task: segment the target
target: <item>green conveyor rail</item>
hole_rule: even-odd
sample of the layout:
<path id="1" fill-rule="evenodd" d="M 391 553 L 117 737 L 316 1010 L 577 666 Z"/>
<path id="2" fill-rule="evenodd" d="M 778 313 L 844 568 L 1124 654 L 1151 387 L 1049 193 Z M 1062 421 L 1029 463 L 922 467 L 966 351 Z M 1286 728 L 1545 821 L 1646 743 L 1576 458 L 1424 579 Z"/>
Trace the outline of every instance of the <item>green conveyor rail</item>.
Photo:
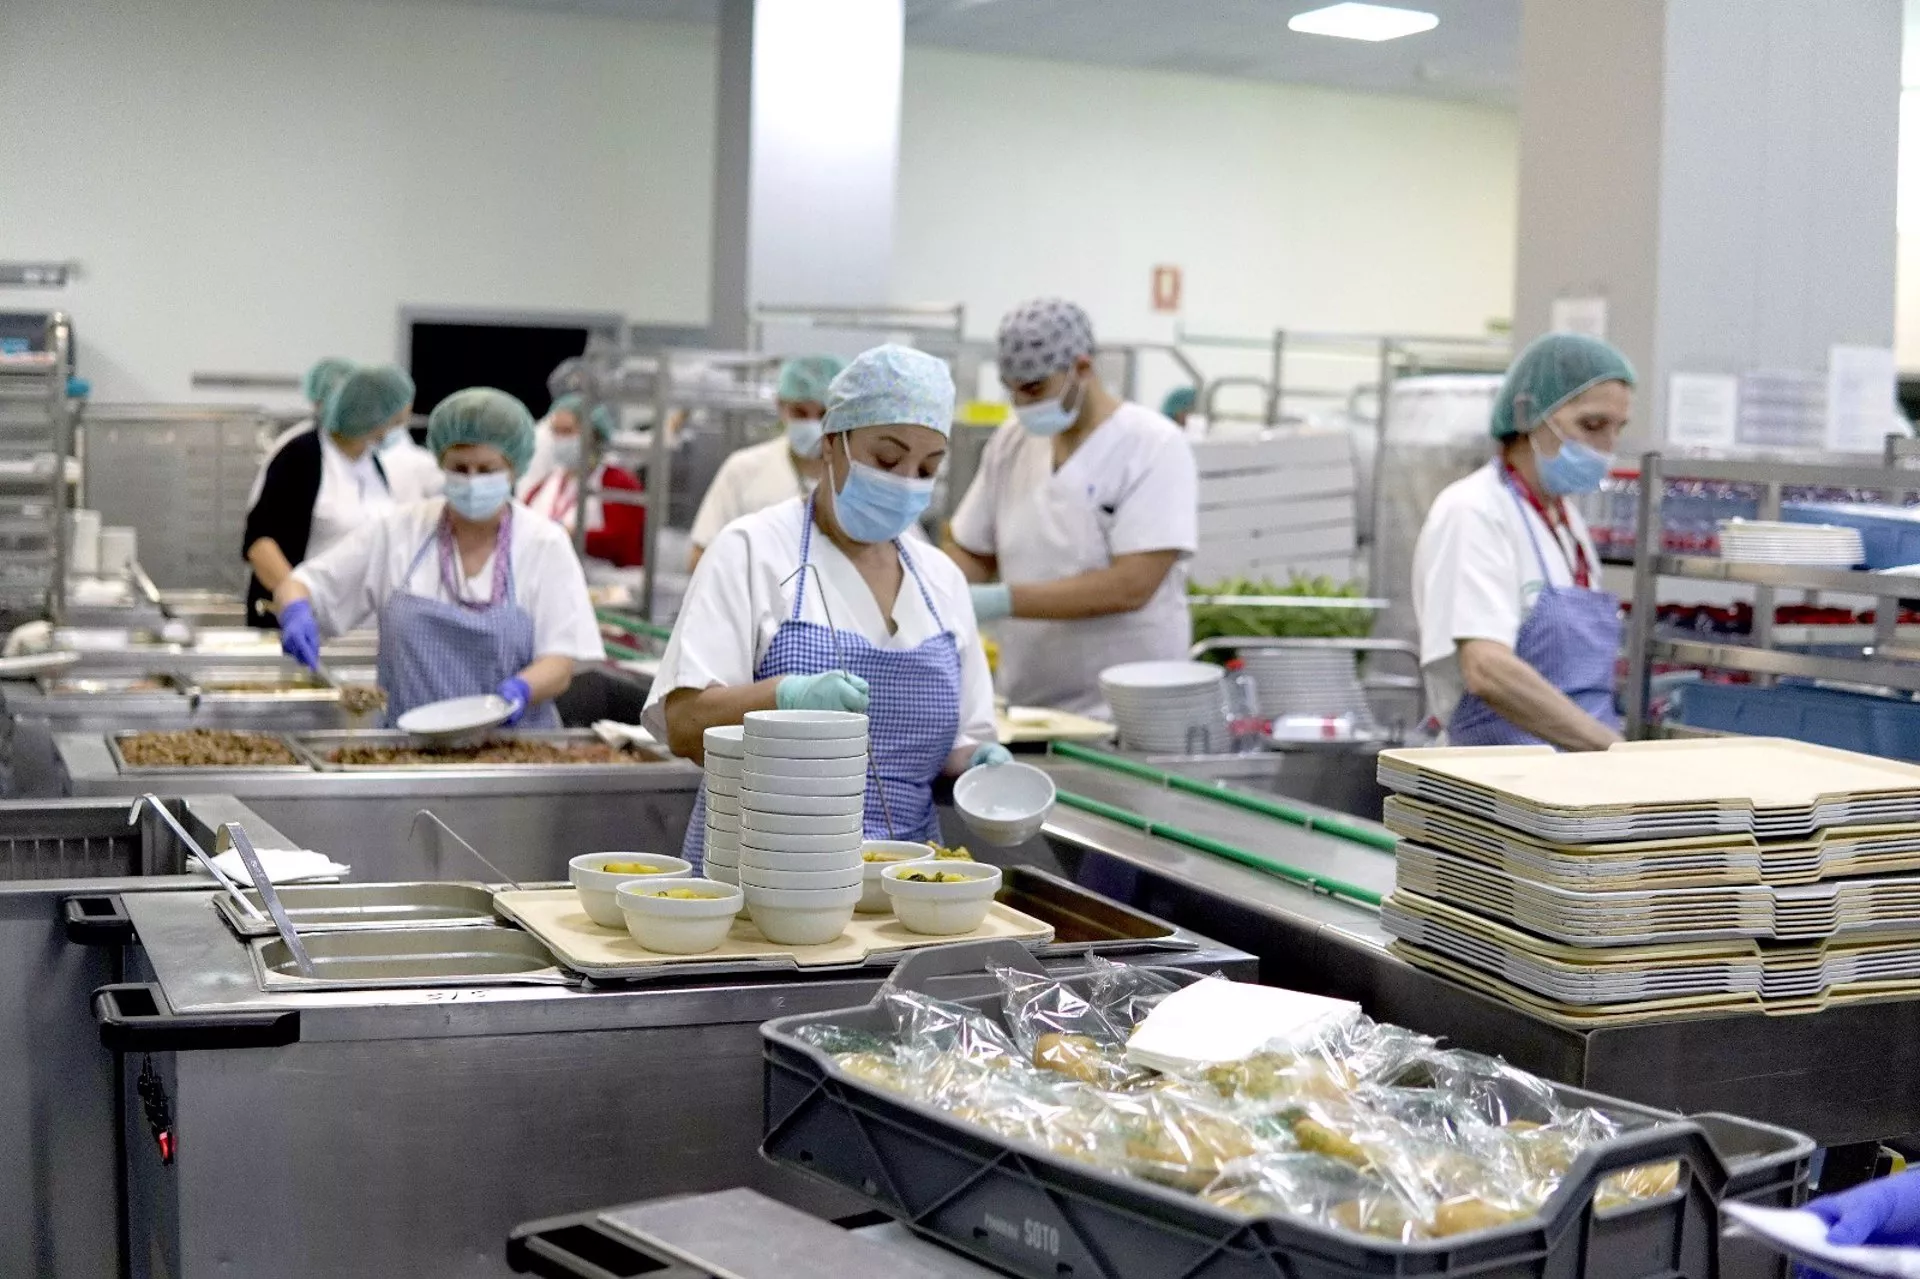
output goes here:
<path id="1" fill-rule="evenodd" d="M 650 660 L 650 655 L 609 640 L 603 640 L 603 645 L 607 653 L 612 657 L 618 660 L 629 661 L 643 661 Z"/>
<path id="2" fill-rule="evenodd" d="M 1234 861 L 1312 890 L 1376 908 L 1382 904 L 1383 897 L 1374 891 L 1331 877 L 1308 871 L 1272 857 L 1166 823 L 1157 822 L 1126 809 L 1068 791 L 1059 790 L 1056 797 L 1060 803 L 1128 826 L 1148 834 Z"/>
<path id="3" fill-rule="evenodd" d="M 1267 798 L 1233 788 L 1222 782 L 1209 782 L 1173 773 L 1102 751 L 1067 742 L 1055 742 L 1051 751 L 1068 759 L 1083 762 L 1262 815 L 1388 853 L 1395 851 L 1398 839 L 1388 832 L 1372 830 L 1336 817 L 1306 812 Z"/>
<path id="4" fill-rule="evenodd" d="M 603 608 L 596 608 L 595 613 L 598 620 L 608 625 L 617 627 L 632 634 L 659 640 L 663 642 L 671 638 L 671 630 L 640 618 Z"/>

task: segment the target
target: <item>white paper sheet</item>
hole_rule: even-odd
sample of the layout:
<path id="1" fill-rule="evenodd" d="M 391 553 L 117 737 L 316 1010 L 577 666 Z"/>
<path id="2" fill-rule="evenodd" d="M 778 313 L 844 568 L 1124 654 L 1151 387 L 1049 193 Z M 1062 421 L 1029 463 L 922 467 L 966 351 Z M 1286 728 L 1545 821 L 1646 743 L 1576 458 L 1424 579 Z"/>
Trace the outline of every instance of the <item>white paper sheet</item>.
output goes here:
<path id="1" fill-rule="evenodd" d="M 1814 1214 L 1803 1210 L 1767 1209 L 1730 1201 L 1722 1204 L 1726 1216 L 1789 1257 L 1815 1267 L 1839 1279 L 1851 1276 L 1892 1277 L 1896 1279 L 1920 1279 L 1920 1247 L 1837 1246 L 1826 1243 L 1828 1225 Z"/>
<path id="2" fill-rule="evenodd" d="M 1554 332 L 1577 333 L 1601 339 L 1606 338 L 1608 319 L 1608 300 L 1602 296 L 1564 297 L 1553 299 L 1550 308 L 1550 330 Z"/>
<path id="3" fill-rule="evenodd" d="M 1129 1063 L 1165 1072 L 1243 1059 L 1274 1043 L 1301 1042 L 1360 1015 L 1359 1004 L 1282 989 L 1207 978 L 1164 998 L 1135 1030 L 1126 1048 Z"/>
<path id="4" fill-rule="evenodd" d="M 1665 439 L 1673 446 L 1730 449 L 1736 444 L 1739 383 L 1737 376 L 1675 373 L 1670 378 Z"/>
<path id="5" fill-rule="evenodd" d="M 1836 345 L 1830 348 L 1825 443 L 1829 451 L 1882 453 L 1886 436 L 1894 430 L 1897 416 L 1897 366 L 1893 350 L 1885 348 Z"/>

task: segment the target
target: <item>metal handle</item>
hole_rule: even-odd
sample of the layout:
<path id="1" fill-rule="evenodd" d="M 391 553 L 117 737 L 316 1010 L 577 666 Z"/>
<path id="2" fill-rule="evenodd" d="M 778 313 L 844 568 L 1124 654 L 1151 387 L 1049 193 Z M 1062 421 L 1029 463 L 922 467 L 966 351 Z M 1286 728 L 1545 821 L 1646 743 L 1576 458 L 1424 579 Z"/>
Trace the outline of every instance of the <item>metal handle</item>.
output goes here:
<path id="1" fill-rule="evenodd" d="M 171 1009 L 157 983 L 120 983 L 99 987 L 92 994 L 92 1007 L 103 1045 L 113 1052 L 172 1052 L 214 1049 L 280 1047 L 299 1041 L 299 1012 L 293 1009 L 180 1014 Z"/>
<path id="2" fill-rule="evenodd" d="M 281 937 L 295 960 L 300 975 L 309 979 L 315 975 L 313 964 L 303 942 L 299 936 L 245 831 L 236 821 L 222 824 L 221 832 L 237 852 L 248 871 L 254 888 L 265 904 Z"/>
<path id="3" fill-rule="evenodd" d="M 888 983 L 898 989 L 919 992 L 930 980 L 955 975 L 982 975 L 995 966 L 1011 968 L 1036 976 L 1044 975 L 1044 969 L 1024 945 L 1011 939 L 1002 938 L 985 941 L 965 942 L 910 951 L 897 962 Z"/>
<path id="4" fill-rule="evenodd" d="M 152 793 L 143 793 L 134 800 L 129 813 L 128 824 L 133 825 L 137 821 L 143 805 L 151 808 L 167 824 L 186 847 L 189 853 L 199 861 L 220 886 L 225 889 L 252 919 L 264 919 L 264 915 L 215 864 L 213 860 L 169 811 L 162 800 Z"/>
<path id="5" fill-rule="evenodd" d="M 630 1275 L 646 1275 L 656 1279 L 706 1279 L 707 1272 L 674 1262 L 601 1223 L 599 1212 L 588 1212 L 526 1224 L 516 1228 L 509 1236 L 506 1255 L 509 1267 L 516 1273 L 532 1274 L 543 1279 L 616 1279 Z"/>
<path id="6" fill-rule="evenodd" d="M 430 810 L 423 808 L 417 811 L 409 828 L 408 837 L 410 841 L 417 830 L 419 820 L 423 817 L 430 821 L 479 861 L 501 881 L 506 883 L 517 891 L 524 891 L 521 884 L 509 876 L 475 848 Z"/>
<path id="7" fill-rule="evenodd" d="M 121 898 L 117 895 L 86 895 L 66 898 L 62 904 L 62 915 L 65 934 L 70 942 L 82 945 L 101 946 L 122 945 L 134 938 L 134 930 Z"/>

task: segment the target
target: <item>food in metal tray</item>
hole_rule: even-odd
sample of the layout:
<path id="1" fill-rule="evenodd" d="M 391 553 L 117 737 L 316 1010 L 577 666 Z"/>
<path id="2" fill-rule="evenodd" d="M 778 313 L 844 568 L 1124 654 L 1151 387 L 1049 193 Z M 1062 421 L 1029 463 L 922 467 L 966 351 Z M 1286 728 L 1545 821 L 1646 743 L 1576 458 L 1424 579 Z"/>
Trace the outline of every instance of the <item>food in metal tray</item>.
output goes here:
<path id="1" fill-rule="evenodd" d="M 645 755 L 597 742 L 557 743 L 534 740 L 501 740 L 480 745 L 418 748 L 357 745 L 338 747 L 326 753 L 327 762 L 344 766 L 401 767 L 431 767 L 453 765 L 626 765 L 645 763 Z"/>
<path id="2" fill-rule="evenodd" d="M 377 686 L 362 684 L 343 684 L 339 689 L 341 708 L 351 715 L 371 714 L 382 710 L 386 707 L 387 699 L 385 692 Z"/>
<path id="3" fill-rule="evenodd" d="M 1440 1047 L 1433 1039 L 1364 1018 L 1325 1030 L 1309 1042 L 1277 1045 L 1245 1060 L 1182 1074 L 1162 1074 L 1128 1064 L 1124 1047 L 1135 1026 L 1175 984 L 1152 970 L 1098 962 L 1094 979 L 1069 983 L 1008 969 L 998 969 L 1002 1016 L 890 986 L 879 997 L 894 1032 L 883 1036 L 834 1025 L 809 1026 L 799 1034 L 867 1085 L 916 1100 L 1005 1138 L 1033 1143 L 1063 1158 L 1193 1193 L 1220 1208 L 1252 1216 L 1287 1215 L 1337 1230 L 1404 1241 L 1445 1238 L 1533 1218 L 1583 1151 L 1649 1121 L 1566 1104 L 1549 1085 L 1494 1058 Z M 1603 1210 L 1670 1193 L 1678 1185 L 1679 1167 L 1669 1160 L 1607 1177 L 1595 1202 Z"/>
<path id="4" fill-rule="evenodd" d="M 301 762 L 281 740 L 267 734 L 211 729 L 186 730 L 141 732 L 119 738 L 119 750 L 127 765 L 134 767 L 239 767 L 296 766 Z"/>

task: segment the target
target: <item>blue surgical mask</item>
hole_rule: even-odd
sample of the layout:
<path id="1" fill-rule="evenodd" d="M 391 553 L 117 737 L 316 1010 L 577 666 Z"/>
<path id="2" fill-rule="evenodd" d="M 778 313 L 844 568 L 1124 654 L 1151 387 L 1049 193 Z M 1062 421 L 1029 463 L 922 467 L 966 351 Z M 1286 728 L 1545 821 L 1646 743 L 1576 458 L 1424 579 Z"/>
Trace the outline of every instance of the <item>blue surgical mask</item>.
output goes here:
<path id="1" fill-rule="evenodd" d="M 785 433 L 791 450 L 795 455 L 805 458 L 817 458 L 820 454 L 824 422 L 819 418 L 791 418 L 784 421 Z"/>
<path id="2" fill-rule="evenodd" d="M 1058 397 L 1016 406 L 1015 412 L 1022 427 L 1030 433 L 1043 438 L 1057 436 L 1073 426 L 1084 404 L 1083 394 L 1070 409 L 1066 404 L 1066 393 L 1074 383 L 1070 382 Z"/>
<path id="3" fill-rule="evenodd" d="M 1579 441 L 1568 440 L 1547 424 L 1542 428 L 1552 433 L 1559 442 L 1559 451 L 1551 458 L 1541 457 L 1538 448 L 1538 431 L 1529 437 L 1529 444 L 1533 449 L 1542 484 L 1550 493 L 1560 496 L 1580 495 L 1596 491 L 1611 468 L 1612 455 L 1602 453 Z"/>
<path id="4" fill-rule="evenodd" d="M 448 502 L 459 515 L 473 521 L 487 520 L 499 512 L 511 498 L 513 482 L 511 472 L 500 471 L 477 474 L 446 472 L 445 477 L 445 494 Z"/>
<path id="5" fill-rule="evenodd" d="M 575 434 L 568 436 L 554 436 L 552 443 L 552 458 L 558 467 L 570 470 L 578 470 L 582 464 L 584 455 L 583 439 L 581 435 Z"/>
<path id="6" fill-rule="evenodd" d="M 930 504 L 934 486 L 934 479 L 902 477 L 853 460 L 848 446 L 849 472 L 845 483 L 833 496 L 833 508 L 836 519 L 847 536 L 859 542 L 874 543 L 889 541 L 903 534 Z"/>
<path id="7" fill-rule="evenodd" d="M 408 436 L 405 427 L 395 427 L 388 431 L 378 442 L 376 447 L 379 452 L 387 453 L 401 446 Z"/>

